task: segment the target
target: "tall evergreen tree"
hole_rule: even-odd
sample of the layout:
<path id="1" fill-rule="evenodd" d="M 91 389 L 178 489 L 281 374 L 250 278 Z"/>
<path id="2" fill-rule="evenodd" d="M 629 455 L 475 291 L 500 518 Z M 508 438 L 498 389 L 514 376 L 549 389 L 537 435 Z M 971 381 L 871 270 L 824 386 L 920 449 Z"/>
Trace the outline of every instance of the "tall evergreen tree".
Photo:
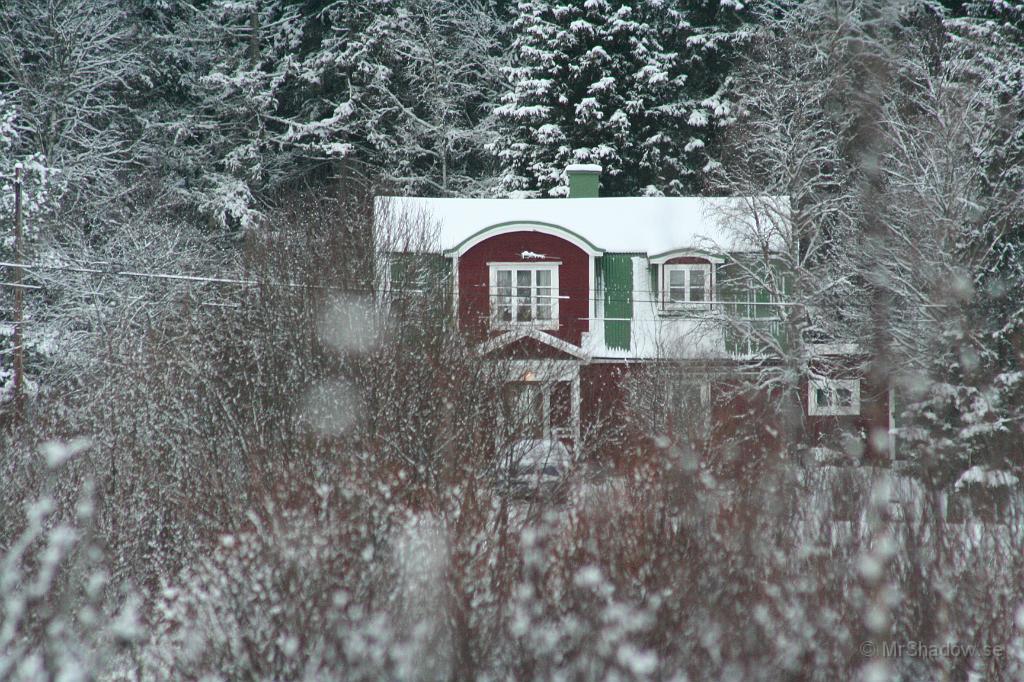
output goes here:
<path id="1" fill-rule="evenodd" d="M 215 0 L 197 8 L 185 5 L 165 19 L 164 34 L 156 36 L 160 47 L 153 64 L 163 98 L 153 114 L 154 128 L 162 133 L 150 149 L 153 167 L 163 176 L 174 203 L 196 212 L 215 226 L 232 228 L 249 226 L 260 214 L 259 203 L 261 196 L 289 181 L 297 172 L 295 148 L 286 144 L 282 93 L 294 77 L 295 61 L 291 54 L 298 48 L 302 32 L 301 18 L 295 9 L 278 0 Z"/>
<path id="2" fill-rule="evenodd" d="M 728 106 L 717 97 L 723 82 L 724 64 L 707 58 L 722 54 L 736 39 L 730 28 L 717 31 L 707 16 L 664 3 L 599 0 L 568 4 L 550 0 L 521 1 L 514 29 L 511 63 L 506 72 L 509 87 L 497 112 L 502 132 L 494 147 L 502 163 L 504 191 L 536 196 L 565 194 L 564 167 L 571 163 L 595 163 L 603 165 L 602 192 L 611 195 L 678 195 L 699 190 L 707 160 L 705 151 L 717 118 L 728 116 Z"/>
<path id="3" fill-rule="evenodd" d="M 952 462 L 964 468 L 973 463 L 1015 468 L 1022 466 L 1019 454 L 1024 443 L 1024 312 L 1019 295 L 1024 288 L 1024 158 L 1024 3 L 983 0 L 965 3 L 956 17 L 945 22 L 948 38 L 944 54 L 949 69 L 971 94 L 965 109 L 980 108 L 985 114 L 971 130 L 968 163 L 979 170 L 977 199 L 969 205 L 970 219 L 964 223 L 966 237 L 959 246 L 958 256 L 979 264 L 962 283 L 968 295 L 958 323 L 947 333 L 948 349 L 934 357 L 928 369 L 935 382 L 917 401 L 908 405 L 907 418 L 944 437 L 930 451 L 939 456 L 939 463 Z"/>
<path id="4" fill-rule="evenodd" d="M 496 13 L 482 3 L 445 0 L 405 0 L 400 3 L 383 2 L 375 11 L 341 2 L 325 13 L 333 28 L 320 49 L 305 60 L 305 70 L 325 81 L 345 84 L 321 99 L 305 103 L 297 117 L 295 130 L 311 137 L 344 142 L 346 158 L 401 190 L 432 194 L 480 193 L 492 177 L 486 145 L 491 127 L 491 113 L 499 88 L 502 47 Z"/>
<path id="5" fill-rule="evenodd" d="M 158 48 L 152 68 L 161 94 L 153 119 L 162 134 L 152 148 L 152 159 L 176 200 L 214 225 L 230 229 L 254 224 L 274 198 L 298 185 L 322 186 L 341 174 L 355 174 L 390 183 L 400 190 L 434 194 L 479 193 L 491 176 L 492 156 L 485 150 L 500 73 L 501 44 L 495 12 L 482 4 L 435 0 L 303 2 L 284 0 L 212 0 L 199 6 L 173 6 L 153 18 Z"/>
<path id="6" fill-rule="evenodd" d="M 756 5 L 754 0 L 745 3 L 737 0 L 673 0 L 660 15 L 659 25 L 664 45 L 680 56 L 678 66 L 686 76 L 683 90 L 680 94 L 682 104 L 689 113 L 687 121 L 691 128 L 686 144 L 688 170 L 693 174 L 695 189 L 705 188 L 708 183 L 703 179 L 718 166 L 720 153 L 718 143 L 723 125 L 733 120 L 734 113 L 728 93 L 731 73 L 753 40 Z"/>

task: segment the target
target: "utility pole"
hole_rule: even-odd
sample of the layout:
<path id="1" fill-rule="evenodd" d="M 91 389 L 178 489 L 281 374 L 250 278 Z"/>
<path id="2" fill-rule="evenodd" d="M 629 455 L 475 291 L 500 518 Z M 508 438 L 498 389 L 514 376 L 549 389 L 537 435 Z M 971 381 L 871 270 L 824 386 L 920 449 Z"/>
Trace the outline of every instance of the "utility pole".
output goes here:
<path id="1" fill-rule="evenodd" d="M 21 178 L 22 164 L 17 163 L 14 170 L 15 207 L 14 220 L 14 259 L 16 266 L 13 273 L 14 293 L 15 298 L 14 311 L 14 402 L 15 420 L 23 415 L 24 401 L 24 354 L 23 349 L 24 343 L 22 330 L 23 324 L 24 291 L 21 285 L 23 273 L 22 268 L 22 182 Z"/>

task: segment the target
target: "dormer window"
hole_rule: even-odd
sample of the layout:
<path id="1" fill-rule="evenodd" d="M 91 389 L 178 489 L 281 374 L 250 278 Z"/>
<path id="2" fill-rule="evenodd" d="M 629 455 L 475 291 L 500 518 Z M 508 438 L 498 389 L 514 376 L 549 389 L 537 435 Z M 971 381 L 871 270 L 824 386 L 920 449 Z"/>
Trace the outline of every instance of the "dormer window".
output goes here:
<path id="1" fill-rule="evenodd" d="M 657 308 L 661 314 L 670 316 L 710 310 L 715 300 L 716 280 L 715 266 L 726 262 L 723 257 L 702 251 L 682 249 L 649 256 L 649 262 L 653 267 L 656 281 L 652 281 L 652 288 L 656 288 Z"/>
<path id="2" fill-rule="evenodd" d="M 707 309 L 711 301 L 712 281 L 710 264 L 688 264 L 667 264 L 662 267 L 662 307 L 667 311 L 675 311 Z"/>
<path id="3" fill-rule="evenodd" d="M 502 329 L 523 326 L 528 326 L 540 329 L 558 329 L 558 263 L 490 263 L 490 294 L 492 327 Z"/>

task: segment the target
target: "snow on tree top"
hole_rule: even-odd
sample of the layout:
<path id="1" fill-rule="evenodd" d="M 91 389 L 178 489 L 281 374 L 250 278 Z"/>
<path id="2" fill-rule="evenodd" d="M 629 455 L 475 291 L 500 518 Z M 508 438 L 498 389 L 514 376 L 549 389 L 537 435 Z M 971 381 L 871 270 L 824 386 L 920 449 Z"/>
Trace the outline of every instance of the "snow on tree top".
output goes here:
<path id="1" fill-rule="evenodd" d="M 968 484 L 975 484 L 987 487 L 999 487 L 1014 486 L 1020 481 L 1012 472 L 1005 470 L 992 470 L 980 465 L 975 465 L 970 468 L 961 475 L 954 485 L 955 490 L 959 490 Z"/>
<path id="2" fill-rule="evenodd" d="M 650 197 L 550 199 L 479 199 L 400 197 L 377 197 L 375 214 L 379 226 L 392 219 L 399 224 L 425 224 L 431 228 L 432 250 L 439 252 L 457 251 L 486 230 L 512 228 L 530 231 L 562 230 L 584 242 L 594 254 L 606 251 L 640 253 L 656 256 L 677 250 L 694 249 L 713 252 L 759 251 L 765 247 L 750 236 L 758 231 L 765 235 L 762 240 L 776 250 L 779 242 L 776 226 L 789 214 L 788 197 L 729 198 L 711 197 Z M 760 214 L 755 224 L 755 212 Z"/>

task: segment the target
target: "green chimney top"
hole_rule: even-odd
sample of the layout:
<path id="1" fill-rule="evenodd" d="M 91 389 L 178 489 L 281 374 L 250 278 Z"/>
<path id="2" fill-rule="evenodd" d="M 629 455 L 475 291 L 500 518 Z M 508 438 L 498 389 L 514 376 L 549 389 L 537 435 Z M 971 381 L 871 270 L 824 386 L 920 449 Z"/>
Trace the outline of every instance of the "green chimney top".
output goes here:
<path id="1" fill-rule="evenodd" d="M 592 164 L 574 164 L 567 166 L 566 171 L 569 182 L 569 198 L 597 198 L 599 194 L 599 178 L 602 169 L 600 165 Z"/>

